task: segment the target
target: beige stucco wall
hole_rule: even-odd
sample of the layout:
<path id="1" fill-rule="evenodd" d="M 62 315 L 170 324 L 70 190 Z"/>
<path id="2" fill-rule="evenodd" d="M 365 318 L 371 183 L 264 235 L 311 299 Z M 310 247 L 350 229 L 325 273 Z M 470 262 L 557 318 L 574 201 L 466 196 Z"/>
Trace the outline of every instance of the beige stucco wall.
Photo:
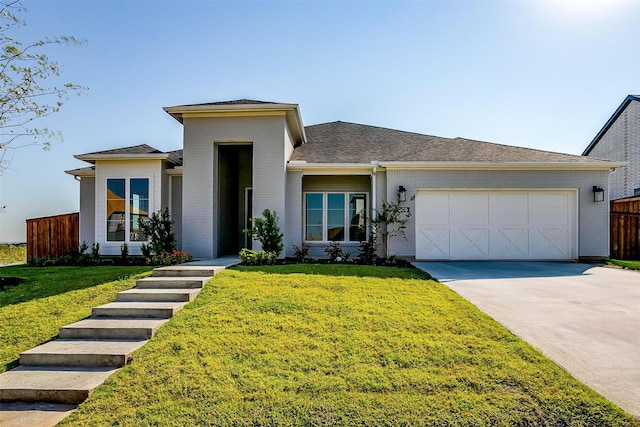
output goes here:
<path id="1" fill-rule="evenodd" d="M 609 225 L 608 202 L 597 203 L 593 201 L 592 185 L 598 185 L 608 191 L 608 171 L 575 171 L 533 170 L 527 171 L 505 170 L 387 170 L 386 197 L 390 200 L 397 200 L 396 192 L 400 184 L 407 188 L 407 205 L 411 209 L 412 217 L 407 226 L 406 240 L 396 237 L 391 244 L 391 253 L 401 256 L 413 257 L 415 253 L 415 202 L 410 198 L 420 189 L 578 189 L 578 256 L 585 258 L 605 258 L 609 256 Z"/>
<path id="2" fill-rule="evenodd" d="M 604 159 L 629 162 L 629 166 L 624 166 L 615 171 L 610 177 L 610 187 L 609 196 L 610 200 L 633 196 L 635 188 L 640 188 L 640 102 L 632 100 L 611 126 L 604 134 L 588 156 Z"/>

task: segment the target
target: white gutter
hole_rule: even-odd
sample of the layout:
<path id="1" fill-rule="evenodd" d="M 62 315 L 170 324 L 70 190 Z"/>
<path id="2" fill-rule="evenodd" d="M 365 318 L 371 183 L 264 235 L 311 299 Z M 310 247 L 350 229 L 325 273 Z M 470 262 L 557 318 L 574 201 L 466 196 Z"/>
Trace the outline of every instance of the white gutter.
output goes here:
<path id="1" fill-rule="evenodd" d="M 371 175 L 371 164 L 361 163 L 308 163 L 303 160 L 292 160 L 287 163 L 286 167 L 288 171 L 294 171 L 309 172 L 314 175 L 344 175 L 348 174 L 355 175 Z"/>
<path id="2" fill-rule="evenodd" d="M 627 166 L 627 162 L 604 161 L 586 162 L 470 162 L 430 161 L 426 162 L 418 161 L 413 162 L 399 161 L 389 161 L 387 162 L 379 162 L 379 166 L 390 169 L 420 169 L 424 170 L 443 169 L 451 170 L 454 169 L 479 170 L 483 169 L 502 170 L 583 170 L 596 170 L 601 169 L 614 170 L 622 166 Z"/>
<path id="3" fill-rule="evenodd" d="M 152 160 L 161 160 L 170 159 L 170 155 L 167 153 L 155 153 L 151 154 L 147 153 L 148 154 L 90 154 L 74 155 L 74 158 L 85 161 L 89 162 L 99 160 L 130 160 L 134 159 L 145 160 L 145 159 Z"/>

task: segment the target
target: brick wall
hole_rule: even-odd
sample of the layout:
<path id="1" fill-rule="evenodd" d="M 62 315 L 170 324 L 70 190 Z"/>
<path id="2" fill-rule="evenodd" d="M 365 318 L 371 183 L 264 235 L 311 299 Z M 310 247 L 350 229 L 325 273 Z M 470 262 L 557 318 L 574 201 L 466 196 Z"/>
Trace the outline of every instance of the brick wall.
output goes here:
<path id="1" fill-rule="evenodd" d="M 588 156 L 604 159 L 629 162 L 629 165 L 620 168 L 610 176 L 610 191 L 609 195 L 611 200 L 633 196 L 635 188 L 640 188 L 640 102 L 632 100 L 608 130 L 604 134 Z"/>

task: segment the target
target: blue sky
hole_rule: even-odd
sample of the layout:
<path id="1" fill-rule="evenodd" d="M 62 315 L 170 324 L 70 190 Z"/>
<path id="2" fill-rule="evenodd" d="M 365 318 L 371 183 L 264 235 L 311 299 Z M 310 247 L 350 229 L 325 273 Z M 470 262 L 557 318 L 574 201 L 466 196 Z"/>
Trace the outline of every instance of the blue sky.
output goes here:
<path id="1" fill-rule="evenodd" d="M 63 79 L 89 87 L 85 96 L 69 98 L 62 111 L 39 124 L 62 131 L 65 140 L 46 152 L 34 146 L 16 150 L 10 169 L 0 176 L 0 206 L 7 205 L 0 217 L 0 242 L 25 242 L 25 219 L 78 211 L 78 183 L 63 171 L 85 165 L 72 155 L 143 143 L 165 150 L 181 148 L 182 126 L 163 111 L 163 106 L 245 98 L 300 104 L 305 125 L 340 120 L 374 125 L 448 137 L 460 137 L 576 154 L 581 152 L 627 95 L 640 93 L 640 0 L 478 1 L 258 1 L 25 1 L 27 26 L 17 36 L 25 41 L 53 35 L 71 35 L 87 41 L 82 47 L 58 47 L 47 52 L 62 65 Z"/>

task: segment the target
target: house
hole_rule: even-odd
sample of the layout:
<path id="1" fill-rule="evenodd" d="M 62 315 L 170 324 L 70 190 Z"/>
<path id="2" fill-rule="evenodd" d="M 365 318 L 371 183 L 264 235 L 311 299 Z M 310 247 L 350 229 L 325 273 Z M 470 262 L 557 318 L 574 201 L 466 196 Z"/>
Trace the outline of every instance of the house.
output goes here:
<path id="1" fill-rule="evenodd" d="M 640 196 L 640 95 L 628 95 L 591 142 L 581 155 L 629 163 L 620 168 L 610 176 L 609 189 L 611 200 L 634 196 Z"/>
<path id="2" fill-rule="evenodd" d="M 314 256 L 324 256 L 323 249 L 332 241 L 341 242 L 345 250 L 354 252 L 370 230 L 361 231 L 366 219 L 386 200 L 395 202 L 402 196 L 402 205 L 411 215 L 405 239 L 392 240 L 390 252 L 399 256 L 424 260 L 554 260 L 601 259 L 609 257 L 608 203 L 594 202 L 594 185 L 608 192 L 608 176 L 620 163 L 591 158 L 457 138 L 445 138 L 346 122 L 334 122 L 304 126 L 298 104 L 246 100 L 166 107 L 165 111 L 183 125 L 183 150 L 164 152 L 142 145 L 74 156 L 91 165 L 66 172 L 80 181 L 80 240 L 99 243 L 103 254 L 118 254 L 122 243 L 129 243 L 130 253 L 139 253 L 139 246 L 145 239 L 137 225 L 142 217 L 168 206 L 181 248 L 204 260 L 236 253 L 243 247 L 260 247 L 243 233 L 251 217 L 259 217 L 265 208 L 277 211 L 288 257 L 293 255 L 293 246 L 307 242 Z"/>

